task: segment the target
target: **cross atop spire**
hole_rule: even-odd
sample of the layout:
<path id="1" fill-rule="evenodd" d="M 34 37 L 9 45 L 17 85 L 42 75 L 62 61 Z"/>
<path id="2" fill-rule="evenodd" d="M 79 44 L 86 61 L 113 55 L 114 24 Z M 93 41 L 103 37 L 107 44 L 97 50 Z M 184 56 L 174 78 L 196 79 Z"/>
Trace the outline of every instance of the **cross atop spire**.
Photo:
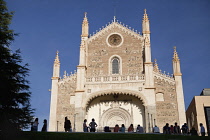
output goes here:
<path id="1" fill-rule="evenodd" d="M 175 62 L 179 61 L 179 59 L 178 54 L 176 50 L 176 46 L 174 46 L 174 50 L 173 61 L 177 61 Z"/>
<path id="2" fill-rule="evenodd" d="M 116 22 L 116 16 L 114 16 L 114 22 Z"/>

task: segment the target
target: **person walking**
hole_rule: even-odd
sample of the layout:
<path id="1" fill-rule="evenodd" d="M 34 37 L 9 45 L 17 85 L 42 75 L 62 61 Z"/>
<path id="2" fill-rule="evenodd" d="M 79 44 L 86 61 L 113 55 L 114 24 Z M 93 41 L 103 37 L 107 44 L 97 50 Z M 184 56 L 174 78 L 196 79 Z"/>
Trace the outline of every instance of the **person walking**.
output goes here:
<path id="1" fill-rule="evenodd" d="M 38 126 L 39 122 L 38 124 L 38 118 L 36 118 L 33 124 L 33 131 L 37 131 L 36 132 L 38 131 Z"/>
<path id="2" fill-rule="evenodd" d="M 93 117 L 92 122 L 91 121 L 89 125 L 90 127 L 90 132 L 95 132 L 96 130 L 97 125 L 98 127 L 97 123 L 96 123 L 94 118 Z"/>
<path id="3" fill-rule="evenodd" d="M 41 131 L 43 132 L 47 132 L 47 120 L 45 118 L 43 122 L 44 123 Z"/>
<path id="4" fill-rule="evenodd" d="M 69 118 L 65 117 L 64 128 L 66 133 L 67 132 L 71 132 L 71 124 L 70 120 L 67 119 Z"/>
<path id="5" fill-rule="evenodd" d="M 86 122 L 87 124 L 87 120 L 85 118 L 83 125 L 83 130 L 84 132 L 88 132 L 88 128 Z"/>
<path id="6" fill-rule="evenodd" d="M 200 132 L 201 136 L 205 136 L 205 129 L 202 123 L 200 123 Z"/>
<path id="7" fill-rule="evenodd" d="M 158 128 L 156 124 L 154 128 L 153 126 L 153 133 L 160 133 L 159 126 Z"/>

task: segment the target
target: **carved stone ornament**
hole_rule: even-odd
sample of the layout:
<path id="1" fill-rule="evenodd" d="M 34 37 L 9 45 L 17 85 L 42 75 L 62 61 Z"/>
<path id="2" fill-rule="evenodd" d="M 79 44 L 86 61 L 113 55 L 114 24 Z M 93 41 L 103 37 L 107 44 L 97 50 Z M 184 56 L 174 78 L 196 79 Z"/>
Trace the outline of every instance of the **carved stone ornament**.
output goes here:
<path id="1" fill-rule="evenodd" d="M 122 105 L 118 102 L 112 102 L 112 104 L 110 106 L 113 108 L 118 108 Z"/>

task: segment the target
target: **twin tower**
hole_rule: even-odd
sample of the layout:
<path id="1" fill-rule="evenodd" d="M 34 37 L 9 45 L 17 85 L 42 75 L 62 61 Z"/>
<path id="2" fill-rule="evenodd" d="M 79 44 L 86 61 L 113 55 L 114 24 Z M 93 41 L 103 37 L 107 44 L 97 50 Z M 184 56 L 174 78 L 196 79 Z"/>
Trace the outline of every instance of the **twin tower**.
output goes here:
<path id="1" fill-rule="evenodd" d="M 86 118 L 89 123 L 93 117 L 98 125 L 97 130 L 100 133 L 106 125 L 112 129 L 117 123 L 119 125 L 124 124 L 127 129 L 131 123 L 135 127 L 139 124 L 144 127 L 145 132 L 151 132 L 155 124 L 161 128 L 167 123 L 171 124 L 176 122 L 180 125 L 186 122 L 182 80 L 182 75 L 180 67 L 180 61 L 175 47 L 174 49 L 173 64 L 173 76 L 163 73 L 159 70 L 157 62 L 152 62 L 151 57 L 150 29 L 149 19 L 145 9 L 142 22 L 142 34 L 138 33 L 120 22 L 116 21 L 116 18 L 110 23 L 91 36 L 89 33 L 89 25 L 86 12 L 82 25 L 82 30 L 79 63 L 75 72 L 69 74 L 65 72 L 62 78 L 60 76 L 60 64 L 59 57 L 57 52 L 54 63 L 52 80 L 50 112 L 49 127 L 49 131 L 64 131 L 64 118 L 67 116 L 71 122 L 73 131 L 78 132 L 83 132 L 83 122 Z"/>

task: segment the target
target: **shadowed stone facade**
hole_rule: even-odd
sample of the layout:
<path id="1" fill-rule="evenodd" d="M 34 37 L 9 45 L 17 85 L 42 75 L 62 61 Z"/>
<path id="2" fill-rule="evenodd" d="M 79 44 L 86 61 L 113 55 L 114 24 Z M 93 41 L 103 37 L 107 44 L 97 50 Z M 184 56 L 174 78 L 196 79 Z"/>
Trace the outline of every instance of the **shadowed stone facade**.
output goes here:
<path id="1" fill-rule="evenodd" d="M 161 129 L 167 122 L 177 122 L 181 124 L 185 123 L 185 110 L 182 83 L 182 76 L 180 68 L 180 63 L 176 49 L 174 49 L 173 66 L 173 76 L 163 73 L 159 70 L 157 62 L 153 63 L 151 60 L 151 54 L 150 35 L 149 20 L 145 9 L 142 24 L 142 34 L 135 32 L 123 24 L 120 23 L 115 20 L 95 34 L 91 36 L 88 32 L 89 26 L 87 16 L 85 15 L 82 25 L 82 29 L 79 64 L 76 71 L 68 75 L 65 71 L 63 78 L 60 78 L 60 60 L 59 62 L 58 51 L 54 63 L 52 82 L 49 131 L 64 131 L 64 119 L 67 115 L 71 122 L 73 131 L 82 132 L 83 130 L 82 126 L 84 118 L 88 120 L 88 124 L 94 117 L 98 125 L 97 131 L 102 131 L 104 126 L 114 127 L 117 124 L 125 124 L 126 128 L 128 128 L 130 124 L 134 124 L 135 129 L 138 124 L 144 127 L 146 132 L 151 132 L 154 125 L 158 125 Z"/>

